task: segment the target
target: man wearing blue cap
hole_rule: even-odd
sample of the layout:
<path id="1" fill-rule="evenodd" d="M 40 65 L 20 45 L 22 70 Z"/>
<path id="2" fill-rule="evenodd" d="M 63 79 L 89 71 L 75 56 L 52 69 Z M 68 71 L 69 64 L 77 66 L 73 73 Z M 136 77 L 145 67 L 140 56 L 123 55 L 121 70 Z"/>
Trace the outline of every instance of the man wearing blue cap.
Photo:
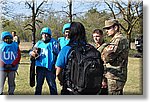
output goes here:
<path id="1" fill-rule="evenodd" d="M 64 37 L 59 37 L 58 40 L 60 46 L 60 50 L 61 49 L 68 44 L 70 40 L 69 37 L 69 33 L 70 23 L 65 23 L 67 24 L 64 24 L 62 31 L 62 32 L 64 35 Z"/>
<path id="2" fill-rule="evenodd" d="M 0 51 L 0 92 L 1 96 L 3 94 L 3 90 L 6 78 L 8 77 L 8 94 L 10 95 L 14 95 L 15 87 L 16 86 L 15 83 L 15 74 L 18 68 L 18 64 L 20 61 L 21 55 L 20 50 L 17 43 L 15 42 L 13 42 L 13 37 L 10 32 L 5 31 L 1 33 Z"/>
<path id="3" fill-rule="evenodd" d="M 42 40 L 39 40 L 35 45 L 33 51 L 30 52 L 30 55 L 36 59 L 36 84 L 37 82 L 36 86 L 35 95 L 41 95 L 42 91 L 42 87 L 44 82 L 45 77 L 46 79 L 50 90 L 50 94 L 53 95 L 57 95 L 57 91 L 55 79 L 56 79 L 55 71 L 56 73 L 54 66 L 56 57 L 59 52 L 58 47 L 58 43 L 56 39 L 52 38 L 51 39 L 52 33 L 49 27 L 44 27 L 41 31 Z"/>

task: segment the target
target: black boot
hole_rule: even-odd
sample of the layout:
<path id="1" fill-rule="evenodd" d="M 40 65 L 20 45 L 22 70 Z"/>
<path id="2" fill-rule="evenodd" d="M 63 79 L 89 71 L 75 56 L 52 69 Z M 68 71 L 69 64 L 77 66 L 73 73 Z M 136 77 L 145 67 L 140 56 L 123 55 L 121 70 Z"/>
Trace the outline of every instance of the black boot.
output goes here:
<path id="1" fill-rule="evenodd" d="M 9 95 L 14 95 L 14 93 L 9 93 Z"/>

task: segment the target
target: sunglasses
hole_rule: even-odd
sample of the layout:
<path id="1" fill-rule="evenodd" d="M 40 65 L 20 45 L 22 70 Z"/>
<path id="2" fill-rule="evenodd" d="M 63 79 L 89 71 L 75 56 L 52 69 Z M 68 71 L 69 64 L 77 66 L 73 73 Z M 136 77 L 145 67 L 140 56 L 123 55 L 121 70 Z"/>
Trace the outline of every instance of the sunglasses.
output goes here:
<path id="1" fill-rule="evenodd" d="M 42 35 L 45 34 L 46 35 L 50 35 L 47 33 L 42 33 Z"/>
<path id="2" fill-rule="evenodd" d="M 114 26 L 111 26 L 104 29 L 108 30 L 112 29 L 112 27 Z"/>

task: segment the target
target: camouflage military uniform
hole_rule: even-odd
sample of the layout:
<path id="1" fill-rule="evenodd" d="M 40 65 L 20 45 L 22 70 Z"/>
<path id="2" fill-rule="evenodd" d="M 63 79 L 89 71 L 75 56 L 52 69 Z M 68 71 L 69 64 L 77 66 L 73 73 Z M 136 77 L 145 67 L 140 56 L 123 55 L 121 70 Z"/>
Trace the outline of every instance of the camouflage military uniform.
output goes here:
<path id="1" fill-rule="evenodd" d="M 109 94 L 123 94 L 123 89 L 127 79 L 127 72 L 128 56 L 128 42 L 126 38 L 119 32 L 114 35 L 114 36 L 111 40 L 109 44 L 103 49 L 102 54 L 103 55 L 101 55 L 105 65 L 105 69 L 106 71 L 105 76 L 107 79 L 108 84 L 108 88 Z"/>
<path id="2" fill-rule="evenodd" d="M 108 95 L 108 90 L 107 79 L 104 77 L 103 77 L 101 90 L 100 91 L 98 94 L 101 95 Z M 101 53 L 102 53 L 103 49 L 108 45 L 103 41 L 101 45 L 95 45 L 96 49 Z"/>

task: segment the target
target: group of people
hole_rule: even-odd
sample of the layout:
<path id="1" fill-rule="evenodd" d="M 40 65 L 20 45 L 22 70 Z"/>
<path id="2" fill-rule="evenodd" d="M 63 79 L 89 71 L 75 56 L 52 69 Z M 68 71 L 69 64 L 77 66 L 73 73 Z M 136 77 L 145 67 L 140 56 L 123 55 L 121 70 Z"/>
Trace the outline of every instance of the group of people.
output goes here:
<path id="1" fill-rule="evenodd" d="M 48 84 L 51 96 L 52 95 L 57 95 L 56 76 L 61 82 L 59 83 L 63 86 L 64 85 L 61 80 L 62 80 L 59 76 L 63 74 L 63 70 L 67 69 L 66 68 L 72 46 L 68 46 L 72 44 L 77 45 L 81 43 L 83 44 L 87 44 L 88 43 L 86 39 L 86 32 L 84 27 L 82 23 L 78 22 L 71 22 L 73 23 L 68 23 L 63 26 L 63 28 L 62 32 L 65 36 L 63 37 L 58 38 L 58 40 L 52 38 L 52 33 L 50 28 L 49 27 L 45 27 L 41 30 L 40 34 L 42 38 L 42 39 L 37 42 L 34 47 L 32 51 L 30 51 L 29 55 L 35 58 L 36 62 L 36 80 L 35 95 L 41 95 L 42 93 L 42 87 L 45 79 L 45 77 Z M 122 95 L 124 86 L 127 80 L 127 75 L 128 53 L 128 42 L 127 40 L 119 30 L 119 22 L 114 19 L 110 19 L 112 20 L 107 20 L 105 21 L 105 25 L 103 29 L 107 32 L 108 37 L 112 37 L 110 41 L 106 43 L 104 40 L 103 30 L 99 29 L 95 29 L 92 34 L 95 44 L 95 48 L 99 51 L 101 56 L 100 57 L 103 62 L 104 70 L 102 81 L 100 86 L 101 88 L 97 94 L 104 95 Z M 11 75 L 8 81 L 9 83 L 9 89 L 8 93 L 12 95 L 13 93 L 14 95 L 15 83 L 15 77 L 15 73 L 18 67 L 18 64 L 20 60 L 21 56 L 19 48 L 17 43 L 12 40 L 13 39 L 12 35 L 8 32 L 2 32 L 1 35 L 0 51 L 1 55 L 0 64 L 0 70 L 1 74 L 0 87 L 0 93 L 3 94 L 3 90 L 4 84 L 6 77 L 7 76 Z M 65 90 L 68 91 L 74 91 L 72 90 Z M 9 74 L 13 72 L 13 75 Z"/>
<path id="2" fill-rule="evenodd" d="M 123 93 L 123 89 L 125 84 L 127 80 L 127 72 L 128 58 L 129 46 L 127 38 L 123 36 L 123 35 L 119 30 L 120 27 L 118 26 L 120 25 L 118 21 L 114 19 L 112 20 L 106 20 L 105 23 L 105 27 L 102 29 L 106 30 L 107 36 L 111 38 L 109 42 L 105 43 L 103 39 L 103 34 L 102 30 L 98 29 L 94 30 L 93 34 L 93 38 L 96 44 L 96 49 L 100 51 L 102 60 L 104 61 L 104 69 L 105 67 L 104 73 L 104 77 L 102 83 L 102 91 L 104 91 L 104 93 L 108 91 L 108 94 L 111 95 L 122 95 Z M 105 90 L 108 89 L 107 91 Z"/>

